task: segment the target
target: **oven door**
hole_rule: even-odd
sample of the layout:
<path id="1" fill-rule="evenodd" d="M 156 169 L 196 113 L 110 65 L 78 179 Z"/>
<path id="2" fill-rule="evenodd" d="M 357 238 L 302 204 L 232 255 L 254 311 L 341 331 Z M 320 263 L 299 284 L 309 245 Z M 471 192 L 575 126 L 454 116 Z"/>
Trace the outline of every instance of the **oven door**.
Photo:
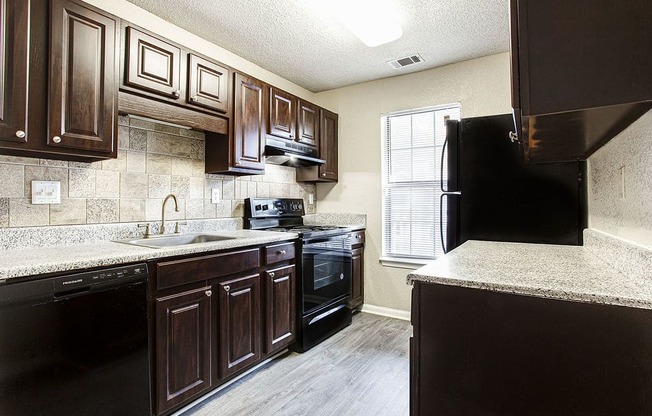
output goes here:
<path id="1" fill-rule="evenodd" d="M 302 260 L 303 314 L 308 313 L 343 297 L 351 296 L 352 260 L 351 237 L 349 233 L 345 235 L 304 241 L 302 251 Z"/>

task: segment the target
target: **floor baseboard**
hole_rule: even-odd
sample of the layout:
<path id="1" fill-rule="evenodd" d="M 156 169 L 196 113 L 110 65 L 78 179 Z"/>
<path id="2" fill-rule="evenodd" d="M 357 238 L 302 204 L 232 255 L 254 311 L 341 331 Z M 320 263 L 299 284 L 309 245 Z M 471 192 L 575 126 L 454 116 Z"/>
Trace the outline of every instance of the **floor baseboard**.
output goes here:
<path id="1" fill-rule="evenodd" d="M 364 304 L 362 308 L 362 312 L 377 315 L 408 321 L 412 320 L 411 319 L 411 311 L 406 311 L 373 305 L 368 304 Z"/>

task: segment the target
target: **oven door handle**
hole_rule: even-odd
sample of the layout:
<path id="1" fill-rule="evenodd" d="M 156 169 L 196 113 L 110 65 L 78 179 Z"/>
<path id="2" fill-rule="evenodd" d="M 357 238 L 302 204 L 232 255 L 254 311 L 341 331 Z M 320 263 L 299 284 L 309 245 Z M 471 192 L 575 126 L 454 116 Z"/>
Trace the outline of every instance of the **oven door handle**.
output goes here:
<path id="1" fill-rule="evenodd" d="M 339 306 L 323 313 L 316 316 L 312 319 L 311 318 L 310 322 L 307 324 L 310 325 L 320 320 L 325 318 L 330 315 L 346 307 L 346 305 L 339 305 Z"/>

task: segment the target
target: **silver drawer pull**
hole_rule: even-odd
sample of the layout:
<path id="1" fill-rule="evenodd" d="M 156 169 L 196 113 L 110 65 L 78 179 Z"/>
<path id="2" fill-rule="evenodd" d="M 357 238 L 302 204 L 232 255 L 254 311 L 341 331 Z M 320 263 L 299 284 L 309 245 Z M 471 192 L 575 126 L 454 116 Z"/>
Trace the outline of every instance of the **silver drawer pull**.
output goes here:
<path id="1" fill-rule="evenodd" d="M 205 292 L 206 296 L 210 297 L 212 295 L 212 291 L 210 290 L 206 290 Z"/>
<path id="2" fill-rule="evenodd" d="M 282 255 L 288 254 L 287 253 L 287 251 L 285 250 L 281 250 L 276 253 Z"/>
<path id="3" fill-rule="evenodd" d="M 15 134 L 17 138 L 21 138 L 19 139 L 25 138 L 26 134 L 24 131 L 20 130 L 17 130 Z"/>
<path id="4" fill-rule="evenodd" d="M 224 286 L 224 290 L 227 292 L 231 291 L 230 290 L 230 286 L 229 285 L 225 285 L 227 286 Z"/>
<path id="5" fill-rule="evenodd" d="M 356 238 L 359 239 L 361 238 L 361 235 L 356 235 Z"/>
<path id="6" fill-rule="evenodd" d="M 269 276 L 272 278 L 276 277 L 275 276 L 275 273 L 273 272 L 269 272 Z"/>
<path id="7" fill-rule="evenodd" d="M 198 96 L 192 96 L 191 99 L 191 101 L 196 102 L 198 101 Z"/>
<path id="8" fill-rule="evenodd" d="M 172 96 L 176 98 L 179 98 L 180 96 L 180 90 L 176 90 L 172 92 Z"/>

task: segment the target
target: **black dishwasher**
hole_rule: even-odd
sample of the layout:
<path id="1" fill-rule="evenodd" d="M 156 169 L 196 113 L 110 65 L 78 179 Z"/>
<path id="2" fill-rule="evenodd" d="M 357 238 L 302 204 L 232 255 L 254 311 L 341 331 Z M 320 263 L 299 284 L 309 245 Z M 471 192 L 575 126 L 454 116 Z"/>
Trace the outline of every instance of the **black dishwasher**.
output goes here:
<path id="1" fill-rule="evenodd" d="M 31 415 L 133 415 L 142 416 L 151 414 L 150 397 L 146 294 L 147 268 L 144 263 L 13 283 L 13 279 L 0 286 L 0 416 Z"/>

